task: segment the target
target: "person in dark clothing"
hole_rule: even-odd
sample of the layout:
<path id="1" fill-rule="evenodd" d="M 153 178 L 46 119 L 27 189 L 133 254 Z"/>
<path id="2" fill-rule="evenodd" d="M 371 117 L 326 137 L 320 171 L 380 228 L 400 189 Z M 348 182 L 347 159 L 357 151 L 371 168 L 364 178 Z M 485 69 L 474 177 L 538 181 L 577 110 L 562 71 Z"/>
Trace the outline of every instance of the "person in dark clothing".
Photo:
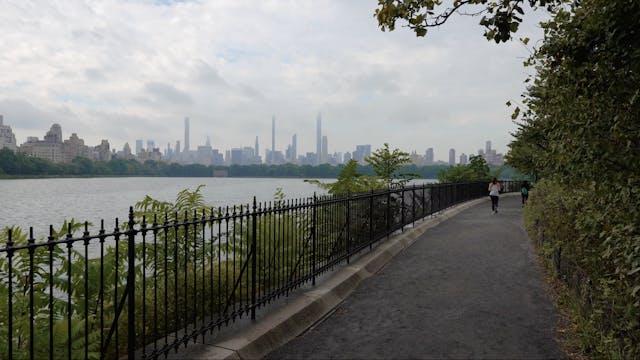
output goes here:
<path id="1" fill-rule="evenodd" d="M 527 181 L 523 181 L 521 189 L 522 203 L 523 208 L 525 204 L 528 199 L 528 194 L 530 187 L 528 182 Z"/>

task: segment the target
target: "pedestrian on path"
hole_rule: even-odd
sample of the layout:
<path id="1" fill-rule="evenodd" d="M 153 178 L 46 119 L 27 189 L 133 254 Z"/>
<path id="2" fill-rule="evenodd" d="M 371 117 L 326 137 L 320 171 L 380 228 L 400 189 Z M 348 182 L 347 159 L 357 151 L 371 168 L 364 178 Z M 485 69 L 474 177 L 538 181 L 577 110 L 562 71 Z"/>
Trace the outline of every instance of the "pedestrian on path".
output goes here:
<path id="1" fill-rule="evenodd" d="M 497 178 L 494 177 L 490 183 L 488 189 L 492 204 L 492 213 L 495 214 L 498 212 L 498 207 L 499 195 L 501 188 L 501 186 L 497 179 Z"/>
<path id="2" fill-rule="evenodd" d="M 521 190 L 522 202 L 522 206 L 523 208 L 528 198 L 529 184 L 526 180 L 522 184 Z"/>

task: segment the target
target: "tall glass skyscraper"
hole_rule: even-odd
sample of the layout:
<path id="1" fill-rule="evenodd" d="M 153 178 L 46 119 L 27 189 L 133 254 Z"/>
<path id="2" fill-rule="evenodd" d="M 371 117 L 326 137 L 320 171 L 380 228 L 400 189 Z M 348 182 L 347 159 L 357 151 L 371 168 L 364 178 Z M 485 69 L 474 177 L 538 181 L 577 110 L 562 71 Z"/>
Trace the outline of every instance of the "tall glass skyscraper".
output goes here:
<path id="1" fill-rule="evenodd" d="M 318 166 L 321 162 L 322 152 L 322 141 L 321 120 L 321 113 L 319 112 L 317 116 L 317 134 L 316 159 L 316 163 Z"/>

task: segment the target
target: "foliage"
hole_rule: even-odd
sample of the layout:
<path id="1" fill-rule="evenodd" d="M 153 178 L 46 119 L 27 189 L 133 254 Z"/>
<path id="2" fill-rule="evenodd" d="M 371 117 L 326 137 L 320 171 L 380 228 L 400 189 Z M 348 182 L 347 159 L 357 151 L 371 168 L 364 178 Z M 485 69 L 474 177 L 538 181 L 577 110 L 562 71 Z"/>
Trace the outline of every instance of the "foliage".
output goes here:
<path id="1" fill-rule="evenodd" d="M 15 250 L 11 259 L 13 318 L 13 359 L 29 358 L 30 324 L 29 297 L 33 294 L 34 348 L 33 358 L 49 358 L 49 330 L 53 335 L 53 358 L 85 358 L 85 335 L 89 342 L 86 346 L 89 359 L 99 359 L 102 352 L 101 341 L 106 339 L 112 323 L 119 329 L 104 350 L 107 357 L 117 357 L 126 341 L 127 329 L 127 311 L 126 307 L 116 323 L 116 305 L 125 293 L 127 270 L 127 239 L 128 223 L 123 223 L 117 245 L 101 246 L 82 241 L 72 243 L 40 246 L 34 251 L 32 261 L 27 250 Z M 177 330 L 196 318 L 195 313 L 194 302 L 185 300 L 193 298 L 208 299 L 207 309 L 217 307 L 218 290 L 205 286 L 214 283 L 213 274 L 222 274 L 225 278 L 218 277 L 223 285 L 230 283 L 229 275 L 234 268 L 220 260 L 219 253 L 224 252 L 228 255 L 241 248 L 204 248 L 203 227 L 183 225 L 175 227 L 170 231 L 146 230 L 150 225 L 155 229 L 158 223 L 197 221 L 198 217 L 189 217 L 191 213 L 207 216 L 211 213 L 203 204 L 199 186 L 195 191 L 185 190 L 179 193 L 175 203 L 160 202 L 148 197 L 136 205 L 134 222 L 141 227 L 144 240 L 135 242 L 136 266 L 134 270 L 136 289 L 136 338 L 138 347 L 152 340 L 152 329 L 161 326 L 169 331 Z M 0 331 L 7 340 L 9 259 L 0 255 L 0 297 L 5 300 L 0 303 Z M 60 230 L 51 234 L 52 239 L 60 240 L 76 238 L 79 230 L 87 231 L 88 224 L 84 226 L 72 220 L 64 223 Z M 169 315 L 157 323 L 150 316 L 144 321 L 139 318 L 140 314 L 147 314 L 158 294 L 169 296 L 173 302 L 156 304 L 158 313 Z M 28 244 L 27 236 L 18 228 L 12 228 L 12 238 L 15 247 Z M 7 358 L 7 341 L 0 343 L 0 357 Z M 8 228 L 0 233 L 0 243 L 7 243 Z M 87 256 L 90 247 L 94 252 L 100 249 L 101 256 Z M 211 261 L 206 265 L 192 260 L 204 257 Z M 206 282 L 196 281 L 204 278 L 204 271 L 211 274 Z M 115 341 L 120 342 L 120 351 L 115 350 Z M 217 296 L 206 297 L 201 292 L 211 293 Z M 212 270 L 224 266 L 224 272 Z M 32 278 L 28 269 L 34 269 Z M 72 329 L 69 338 L 68 325 Z M 51 318 L 53 326 L 48 325 Z M 67 354 L 70 346 L 72 353 Z M 145 331 L 146 337 L 140 337 Z M 152 219 L 153 224 L 146 222 Z"/>
<path id="2" fill-rule="evenodd" d="M 336 182 L 330 183 L 324 183 L 317 180 L 306 180 L 304 181 L 318 186 L 326 190 L 333 195 L 339 195 L 359 193 L 384 188 L 384 183 L 378 179 L 367 175 L 362 175 L 357 172 L 357 162 L 352 159 L 345 166 L 340 173 Z"/>
<path id="3" fill-rule="evenodd" d="M 438 179 L 441 183 L 448 183 L 464 182 L 482 180 L 489 180 L 490 176 L 490 168 L 482 156 L 471 156 L 468 164 L 464 165 L 460 164 L 454 167 L 450 167 L 439 174 Z"/>
<path id="4" fill-rule="evenodd" d="M 85 302 L 81 301 L 85 284 L 84 279 L 77 277 L 71 277 L 71 282 L 67 281 L 69 272 L 74 272 L 80 264 L 75 261 L 82 257 L 78 251 L 70 248 L 67 253 L 60 247 L 54 247 L 50 253 L 42 247 L 33 252 L 33 261 L 26 251 L 15 251 L 11 259 L 12 282 L 13 322 L 14 330 L 13 335 L 14 359 L 28 359 L 28 348 L 30 341 L 34 342 L 35 358 L 49 358 L 49 315 L 53 314 L 53 358 L 84 358 L 84 322 L 81 316 L 66 317 L 69 310 L 68 298 L 72 299 L 72 307 L 75 313 L 84 313 Z M 9 339 L 7 326 L 9 313 L 7 300 L 9 296 L 9 259 L 3 256 L 0 259 L 0 297 L 4 300 L 0 304 L 0 331 L 3 339 Z M 89 342 L 88 351 L 89 358 L 98 359 L 100 353 L 98 337 L 100 331 L 93 320 L 88 333 Z M 52 233 L 54 237 L 61 238 L 80 229 L 82 224 L 71 221 L 63 224 L 59 230 Z M 23 246 L 28 244 L 28 235 L 15 226 L 12 230 L 12 240 L 15 246 Z M 33 294 L 34 336 L 30 337 L 30 298 Z M 8 358 L 8 342 L 3 340 L 0 344 L 0 357 Z M 0 244 L 6 244 L 8 240 L 8 228 L 0 233 Z M 58 264 L 51 273 L 48 268 L 50 263 Z M 69 323 L 72 329 L 71 337 L 68 336 L 67 329 Z M 107 310 L 112 309 L 112 304 L 104 303 Z M 95 289 L 92 285 L 88 290 L 95 294 Z M 108 273 L 114 269 L 107 267 L 104 271 Z M 68 353 L 69 343 L 72 350 L 71 354 Z M 91 266 L 90 271 L 94 272 L 95 268 Z M 95 310 L 92 305 L 91 313 Z"/>
<path id="5" fill-rule="evenodd" d="M 455 13 L 463 15 L 475 16 L 483 14 L 479 24 L 485 27 L 485 37 L 498 43 L 511 39 L 513 33 L 517 32 L 519 26 L 525 13 L 523 7 L 526 2 L 534 9 L 541 7 L 553 11 L 568 0 L 503 0 L 499 1 L 481 0 L 454 0 L 450 6 L 441 10 L 443 0 L 426 0 L 422 1 L 410 0 L 378 0 L 378 7 L 375 11 L 375 15 L 382 30 L 394 30 L 396 21 L 405 20 L 409 28 L 416 32 L 416 36 L 425 36 L 429 28 L 441 26 Z"/>
<path id="6" fill-rule="evenodd" d="M 559 276 L 567 281 L 581 310 L 575 316 L 584 350 L 589 355 L 600 358 L 640 358 L 640 200 L 640 128 L 637 123 L 640 118 L 640 39 L 636 20 L 640 17 L 640 2 L 633 0 L 527 0 L 534 7 L 547 6 L 552 18 L 541 24 L 545 35 L 542 43 L 524 64 L 535 68 L 521 106 L 515 108 L 512 118 L 519 123 L 506 158 L 508 164 L 537 179 L 543 179 L 533 192 L 525 213 L 530 235 L 544 243 L 542 250 L 562 254 Z M 380 0 L 376 13 L 381 29 L 394 29 L 396 19 L 406 19 L 418 36 L 424 36 L 428 27 L 442 25 L 457 10 L 478 5 L 485 14 L 480 23 L 486 28 L 485 36 L 498 42 L 508 40 L 517 29 L 524 1 L 455 0 L 452 8 L 439 13 L 435 11 L 442 1 Z M 573 283 L 567 276 L 588 279 L 589 296 L 584 297 L 582 284 Z"/>
<path id="7" fill-rule="evenodd" d="M 593 284 L 591 299 L 578 299 L 584 311 L 576 315 L 584 351 L 596 357 L 639 358 L 640 352 L 640 227 L 640 169 L 637 165 L 640 161 L 640 105 L 638 84 L 640 80 L 640 39 L 637 28 L 637 19 L 640 15 L 640 2 L 625 0 L 585 0 L 558 11 L 553 19 L 543 24 L 546 40 L 528 61 L 537 72 L 524 98 L 525 111 L 520 116 L 520 123 L 507 158 L 510 164 L 532 174 L 548 179 L 543 183 L 553 195 L 545 198 L 541 205 L 527 210 L 530 222 L 535 221 L 550 234 L 561 231 L 563 238 L 553 239 L 555 246 L 562 246 L 562 255 L 568 258 L 571 273 L 582 271 Z M 550 202 L 562 204 L 576 213 L 572 218 L 567 216 L 568 211 L 549 211 Z M 567 196 L 560 196 L 560 191 L 567 192 Z M 562 221 L 552 220 L 553 215 Z M 536 193 L 542 192 L 538 185 Z"/>
<path id="8" fill-rule="evenodd" d="M 192 191 L 187 189 L 180 192 L 174 202 L 159 201 L 148 196 L 134 206 L 133 223 L 139 234 L 135 238 L 135 336 L 137 349 L 160 338 L 165 330 L 171 332 L 213 321 L 224 322 L 248 311 L 252 270 L 247 264 L 251 255 L 251 242 L 256 240 L 257 264 L 257 294 L 277 294 L 293 287 L 311 268 L 311 209 L 285 199 L 281 189 L 276 192 L 273 203 L 259 205 L 255 214 L 246 206 L 213 209 L 205 204 L 199 187 Z M 49 358 L 49 330 L 53 335 L 53 358 L 85 358 L 85 336 L 88 341 L 86 348 L 90 359 L 117 358 L 123 353 L 127 340 L 127 305 L 116 320 L 116 305 L 125 299 L 128 268 L 128 233 L 131 225 L 126 221 L 113 231 L 120 235 L 107 234 L 105 246 L 79 240 L 74 242 L 49 245 L 41 238 L 31 260 L 27 249 L 11 250 L 11 260 L 0 251 L 0 336 L 8 340 L 8 299 L 12 304 L 13 354 L 14 359 Z M 319 211 L 317 220 L 323 222 L 323 230 L 317 233 L 322 248 L 317 254 L 335 258 L 336 244 L 343 244 L 342 238 L 336 235 L 337 226 L 331 226 L 334 219 L 330 211 Z M 72 220 L 50 235 L 55 240 L 77 239 L 79 230 L 88 235 L 87 227 Z M 19 228 L 11 228 L 13 246 L 26 246 L 30 241 Z M 7 340 L 0 343 L 0 358 L 9 358 Z M 8 228 L 0 232 L 0 244 L 7 244 Z M 101 349 L 113 325 L 114 332 L 110 342 Z M 34 297 L 32 318 L 30 312 L 30 296 Z M 35 328 L 34 337 L 30 336 L 31 320 Z M 31 339 L 34 343 L 34 354 L 29 353 Z M 12 289 L 9 297 L 9 277 Z M 251 232 L 255 225 L 255 239 Z"/>
<path id="9" fill-rule="evenodd" d="M 411 159 L 408 153 L 402 151 L 397 148 L 390 152 L 388 143 L 384 143 L 384 146 L 373 152 L 371 156 L 367 157 L 365 160 L 373 169 L 377 177 L 384 181 L 389 188 L 391 186 L 395 179 L 402 178 L 402 179 L 399 183 L 404 184 L 418 175 L 410 174 L 398 174 L 399 170 L 406 164 L 410 163 Z"/>
<path id="10" fill-rule="evenodd" d="M 638 202 L 628 201 L 623 206 L 608 204 L 606 198 L 594 197 L 595 186 L 589 189 L 572 187 L 552 180 L 544 179 L 539 182 L 531 193 L 524 215 L 525 226 L 531 238 L 541 244 L 540 249 L 549 267 L 568 285 L 570 302 L 576 307 L 573 311 L 573 319 L 578 324 L 576 331 L 584 352 L 598 358 L 637 358 L 639 354 L 640 330 L 640 237 L 635 224 L 629 224 L 624 212 L 626 207 Z"/>

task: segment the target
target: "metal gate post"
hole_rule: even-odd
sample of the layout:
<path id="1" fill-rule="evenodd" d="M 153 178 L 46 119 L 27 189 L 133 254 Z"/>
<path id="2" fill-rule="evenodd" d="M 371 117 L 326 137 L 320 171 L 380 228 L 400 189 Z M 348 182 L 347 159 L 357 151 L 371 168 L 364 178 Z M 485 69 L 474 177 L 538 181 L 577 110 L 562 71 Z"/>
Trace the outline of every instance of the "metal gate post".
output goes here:
<path id="1" fill-rule="evenodd" d="M 128 320 L 127 329 L 128 327 L 127 350 L 127 360 L 135 360 L 135 344 L 136 340 L 135 327 L 135 237 L 136 233 L 134 229 L 134 218 L 133 207 L 130 207 L 129 213 L 128 232 L 128 265 L 127 274 Z"/>

